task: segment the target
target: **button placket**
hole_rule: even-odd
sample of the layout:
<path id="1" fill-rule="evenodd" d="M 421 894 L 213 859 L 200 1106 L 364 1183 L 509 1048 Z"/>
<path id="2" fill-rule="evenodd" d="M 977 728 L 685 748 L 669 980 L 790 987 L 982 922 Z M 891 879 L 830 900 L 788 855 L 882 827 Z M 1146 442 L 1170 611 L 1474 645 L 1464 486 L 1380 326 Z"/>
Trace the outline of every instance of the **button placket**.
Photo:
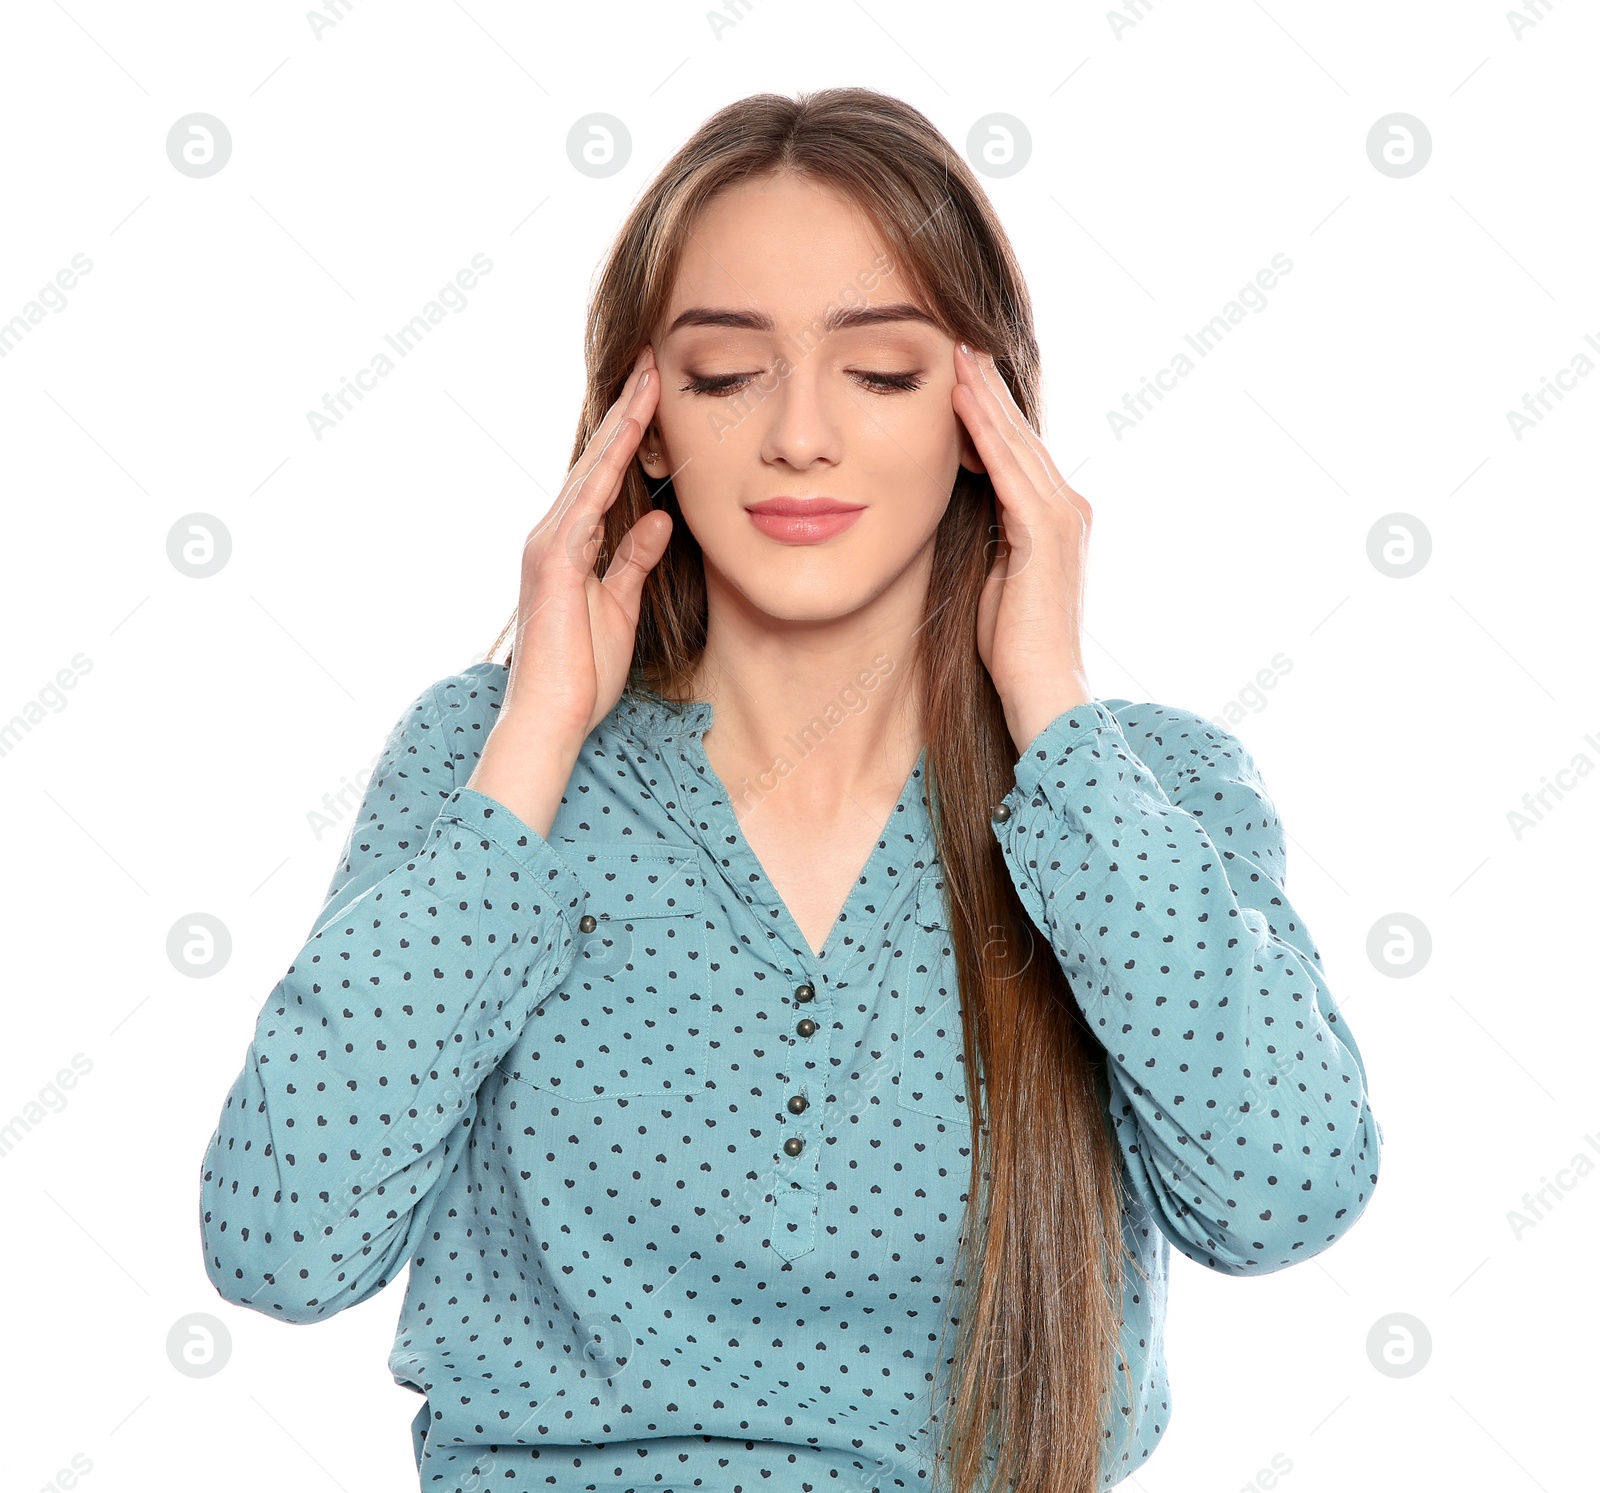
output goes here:
<path id="1" fill-rule="evenodd" d="M 778 1154 L 774 1182 L 774 1211 L 771 1241 L 773 1250 L 790 1262 L 815 1248 L 820 1184 L 820 1150 L 821 1101 L 829 1070 L 828 1058 L 831 1035 L 830 1002 L 820 998 L 815 984 L 808 981 L 798 984 L 792 997 L 793 1009 L 806 1013 L 795 1020 L 786 1068 L 788 1096 L 785 1103 L 784 1140 Z"/>

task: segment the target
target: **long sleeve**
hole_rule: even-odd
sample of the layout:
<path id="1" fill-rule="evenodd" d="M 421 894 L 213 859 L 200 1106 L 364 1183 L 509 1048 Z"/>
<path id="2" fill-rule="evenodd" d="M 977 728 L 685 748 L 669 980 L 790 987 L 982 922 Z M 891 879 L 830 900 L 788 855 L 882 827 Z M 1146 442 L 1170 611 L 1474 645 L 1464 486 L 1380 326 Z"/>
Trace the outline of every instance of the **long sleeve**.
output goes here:
<path id="1" fill-rule="evenodd" d="M 1319 951 L 1284 890 L 1285 842 L 1281 823 L 1252 758 L 1235 736 L 1192 712 L 1152 704 L 1094 701 L 1058 715 L 1026 746 L 993 829 L 1020 897 L 1069 979 L 1075 999 L 1107 1053 L 1115 1132 L 1133 1184 L 1161 1231 L 1186 1257 L 1228 1273 L 1267 1273 L 1319 1253 L 1350 1230 L 1376 1185 L 1382 1134 L 1370 1107 L 1360 1050 L 1328 991 Z"/>
<path id="2" fill-rule="evenodd" d="M 426 1237 L 431 1193 L 473 1122 L 477 1088 L 576 958 L 574 933 L 587 896 L 572 867 L 511 811 L 478 791 L 458 786 L 449 743 L 451 709 L 435 684 L 420 694 L 390 732 L 310 936 L 262 1007 L 242 1069 L 227 1096 L 201 1168 L 200 1221 L 207 1274 L 224 1299 L 291 1322 L 315 1321 L 369 1298 L 401 1270 Z"/>

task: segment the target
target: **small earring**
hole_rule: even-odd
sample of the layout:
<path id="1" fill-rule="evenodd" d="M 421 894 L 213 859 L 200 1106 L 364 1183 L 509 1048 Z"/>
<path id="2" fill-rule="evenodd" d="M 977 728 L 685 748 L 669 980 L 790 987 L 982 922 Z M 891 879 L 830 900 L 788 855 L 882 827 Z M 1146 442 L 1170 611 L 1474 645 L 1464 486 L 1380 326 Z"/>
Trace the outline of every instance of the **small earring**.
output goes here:
<path id="1" fill-rule="evenodd" d="M 646 460 L 653 462 L 659 460 L 659 452 L 651 452 L 646 455 Z"/>

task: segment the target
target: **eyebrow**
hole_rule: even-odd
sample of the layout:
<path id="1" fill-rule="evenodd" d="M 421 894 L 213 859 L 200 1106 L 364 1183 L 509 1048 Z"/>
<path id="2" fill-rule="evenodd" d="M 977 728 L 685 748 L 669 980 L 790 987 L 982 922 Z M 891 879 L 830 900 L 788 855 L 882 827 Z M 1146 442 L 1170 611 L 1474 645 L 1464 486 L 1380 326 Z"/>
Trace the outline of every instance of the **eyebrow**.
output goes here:
<path id="1" fill-rule="evenodd" d="M 936 328 L 938 324 L 928 312 L 910 303 L 901 302 L 872 305 L 835 308 L 822 322 L 824 331 L 837 331 L 904 321 L 920 322 Z M 729 308 L 692 307 L 683 312 L 671 323 L 665 335 L 669 336 L 681 327 L 716 327 L 771 332 L 777 329 L 771 316 L 763 312 Z"/>

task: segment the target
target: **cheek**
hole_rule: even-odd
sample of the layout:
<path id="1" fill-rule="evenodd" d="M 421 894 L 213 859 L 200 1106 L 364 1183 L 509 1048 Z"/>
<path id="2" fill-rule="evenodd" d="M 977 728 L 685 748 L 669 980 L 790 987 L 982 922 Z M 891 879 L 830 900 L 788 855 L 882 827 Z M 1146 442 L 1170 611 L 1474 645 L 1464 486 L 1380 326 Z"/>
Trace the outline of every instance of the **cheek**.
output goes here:
<path id="1" fill-rule="evenodd" d="M 884 557 L 903 560 L 925 546 L 945 513 L 960 466 L 960 449 L 953 408 L 946 419 L 932 402 L 882 400 L 856 438 L 862 455 L 861 471 L 878 496 L 881 541 Z M 881 408 L 892 403 L 899 408 Z"/>
<path id="2" fill-rule="evenodd" d="M 702 467 L 715 467 L 746 456 L 751 448 L 759 442 L 759 421 L 747 403 L 703 397 L 684 396 L 667 409 L 657 411 L 656 423 L 677 465 L 691 459 Z"/>
<path id="3" fill-rule="evenodd" d="M 680 403 L 655 417 L 666 459 L 672 464 L 674 493 L 685 520 L 703 548 L 719 551 L 731 540 L 744 537 L 749 524 L 742 510 L 728 498 L 744 491 L 760 461 L 758 422 L 733 402 L 685 396 Z"/>
<path id="4" fill-rule="evenodd" d="M 693 404 L 686 398 L 670 394 L 663 397 L 655 412 L 654 421 L 664 440 L 674 451 L 685 450 L 702 438 L 706 428 L 703 416 L 698 415 Z"/>
<path id="5" fill-rule="evenodd" d="M 880 399 L 866 422 L 866 432 L 875 442 L 878 458 L 916 473 L 941 487 L 952 474 L 945 469 L 960 457 L 960 421 L 949 401 L 949 391 L 926 390 L 906 399 Z"/>

